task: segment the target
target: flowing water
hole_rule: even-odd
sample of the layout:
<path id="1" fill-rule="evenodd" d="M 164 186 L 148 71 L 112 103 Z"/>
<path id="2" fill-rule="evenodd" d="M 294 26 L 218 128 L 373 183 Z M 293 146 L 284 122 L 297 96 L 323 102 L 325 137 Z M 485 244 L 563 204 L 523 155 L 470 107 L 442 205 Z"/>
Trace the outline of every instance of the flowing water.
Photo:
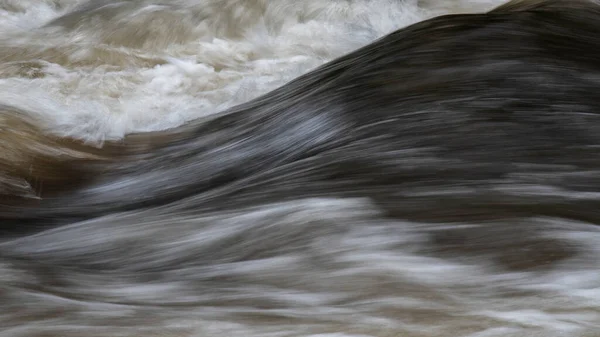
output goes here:
<path id="1" fill-rule="evenodd" d="M 556 217 L 538 217 L 507 221 L 451 221 L 443 225 L 382 217 L 382 210 L 368 198 L 306 198 L 203 214 L 162 214 L 160 207 L 140 213 L 118 214 L 77 223 L 25 237 L 3 241 L 0 247 L 0 337 L 237 336 L 385 337 L 600 336 L 600 226 Z M 367 44 L 396 29 L 440 14 L 482 12 L 505 2 L 498 0 L 327 0 L 0 0 L 0 104 L 13 106 L 42 119 L 49 133 L 82 139 L 92 143 L 119 139 L 128 133 L 168 129 L 253 99 L 328 61 Z M 540 195 L 545 192 L 530 186 L 520 194 Z"/>

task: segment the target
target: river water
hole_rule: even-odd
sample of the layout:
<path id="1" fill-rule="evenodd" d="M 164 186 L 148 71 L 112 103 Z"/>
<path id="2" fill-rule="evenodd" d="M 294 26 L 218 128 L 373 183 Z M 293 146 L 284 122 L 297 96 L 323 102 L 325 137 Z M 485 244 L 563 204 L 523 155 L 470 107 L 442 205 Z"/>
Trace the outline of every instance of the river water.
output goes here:
<path id="1" fill-rule="evenodd" d="M 451 228 L 458 242 L 473 248 L 464 252 L 457 246 L 448 248 L 448 254 L 434 251 L 439 238 L 425 223 L 386 219 L 369 199 L 326 198 L 297 200 L 201 216 L 173 215 L 167 228 L 158 210 L 148 214 L 148 221 L 134 221 L 122 215 L 99 225 L 89 221 L 2 243 L 0 262 L 0 337 L 230 336 L 235 337 L 385 337 L 600 336 L 600 230 L 595 225 L 554 218 L 527 219 L 525 223 L 496 224 L 506 230 L 528 228 L 519 240 L 475 223 L 450 223 L 437 229 Z M 0 0 L 0 102 L 31 112 L 45 121 L 49 132 L 95 142 L 120 139 L 127 133 L 168 129 L 255 98 L 324 63 L 364 45 L 396 29 L 440 14 L 484 11 L 505 2 L 498 0 L 450 0 L 446 1 L 388 0 Z M 528 268 L 532 261 L 545 268 Z"/>

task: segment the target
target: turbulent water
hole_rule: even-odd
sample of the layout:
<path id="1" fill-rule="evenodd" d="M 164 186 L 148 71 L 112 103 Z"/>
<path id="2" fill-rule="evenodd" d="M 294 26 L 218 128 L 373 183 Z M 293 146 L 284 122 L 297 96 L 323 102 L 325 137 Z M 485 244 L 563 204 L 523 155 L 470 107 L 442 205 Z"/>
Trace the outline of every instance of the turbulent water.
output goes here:
<path id="1" fill-rule="evenodd" d="M 366 44 L 383 35 L 414 22 L 448 11 L 474 11 L 488 9 L 500 1 L 450 1 L 444 6 L 432 2 L 427 8 L 415 1 L 381 0 L 374 1 L 268 0 L 174 0 L 166 1 L 144 0 L 113 1 L 107 0 L 86 1 L 66 0 L 46 1 L 30 0 L 1 0 L 0 5 L 0 77 L 0 102 L 44 114 L 54 133 L 73 135 L 92 141 L 119 138 L 130 132 L 169 128 L 248 100 L 275 88 L 323 63 Z"/>
<path id="2" fill-rule="evenodd" d="M 159 207 L 139 213 L 121 213 L 76 223 L 21 238 L 4 239 L 0 246 L 0 337 L 141 336 L 389 337 L 600 336 L 600 226 L 550 215 L 493 221 L 453 219 L 442 224 L 386 217 L 379 205 L 369 198 L 333 198 L 316 196 L 201 213 L 185 211 L 167 214 Z M 444 13 L 483 12 L 505 1 L 299 0 L 95 0 L 0 0 L 0 104 L 25 111 L 44 121 L 47 132 L 99 144 L 107 140 L 117 140 L 129 133 L 167 129 L 251 100 L 328 61 L 359 48 L 396 29 Z M 549 195 L 560 199 L 561 193 L 538 184 L 515 186 L 511 193 L 522 198 Z M 595 191 L 581 192 L 579 198 L 594 198 Z M 536 172 L 534 179 L 545 180 L 544 172 Z"/>

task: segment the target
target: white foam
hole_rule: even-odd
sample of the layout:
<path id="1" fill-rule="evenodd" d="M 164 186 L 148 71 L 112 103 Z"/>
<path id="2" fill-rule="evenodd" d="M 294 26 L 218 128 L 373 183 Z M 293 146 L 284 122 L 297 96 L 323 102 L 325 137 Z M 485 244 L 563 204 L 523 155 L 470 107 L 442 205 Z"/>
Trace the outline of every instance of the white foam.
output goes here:
<path id="1" fill-rule="evenodd" d="M 359 47 L 391 31 L 439 13 L 450 11 L 478 11 L 489 8 L 504 1 L 449 1 L 447 6 L 441 6 L 436 2 L 377 0 L 345 1 L 297 0 L 259 1 L 231 0 L 179 0 L 166 3 L 156 0 L 142 0 L 98 3 L 73 0 L 51 1 L 20 1 L 13 0 L 0 7 L 2 37 L 0 47 L 6 50 L 20 48 L 41 53 L 44 77 L 28 79 L 13 76 L 2 78 L 0 85 L 0 102 L 26 108 L 47 116 L 55 132 L 93 140 L 122 137 L 125 133 L 170 128 L 248 100 L 275 88 L 325 62 Z M 64 31 L 55 27 L 35 29 L 74 9 L 80 11 L 58 22 L 66 27 Z M 49 53 L 62 53 L 67 58 L 45 57 Z M 149 29 L 151 34 L 138 35 Z"/>

